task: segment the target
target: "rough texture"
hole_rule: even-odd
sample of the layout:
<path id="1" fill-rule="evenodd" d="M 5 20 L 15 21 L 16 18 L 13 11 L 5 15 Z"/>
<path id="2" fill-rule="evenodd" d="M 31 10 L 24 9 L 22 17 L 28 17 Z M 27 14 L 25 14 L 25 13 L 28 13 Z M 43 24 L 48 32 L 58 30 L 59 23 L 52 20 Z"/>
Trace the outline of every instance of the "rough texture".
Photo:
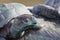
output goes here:
<path id="1" fill-rule="evenodd" d="M 21 39 L 28 40 L 60 40 L 60 30 L 59 32 L 60 28 L 60 24 L 59 26 L 60 23 L 52 22 L 47 20 L 46 22 L 43 18 L 41 19 L 37 19 L 38 23 L 39 26 L 42 27 L 41 29 L 36 31 L 30 30 L 30 32 L 25 36 L 23 36 L 25 37 Z M 58 26 L 57 27 L 57 25 L 58 25 Z"/>
<path id="2" fill-rule="evenodd" d="M 42 27 L 39 30 L 31 30 L 27 33 L 27 35 L 25 35 L 22 39 L 22 40 L 60 40 L 60 31 L 59 30 L 60 30 L 60 17 L 58 11 L 50 7 L 49 6 L 47 7 L 46 5 L 45 6 L 44 5 L 37 5 L 37 6 L 35 6 L 35 8 L 32 10 L 31 11 L 34 14 L 34 16 L 36 16 L 37 18 L 36 18 L 36 21 L 37 21 L 37 26 Z M 56 19 L 56 17 L 53 16 L 59 16 L 59 19 Z M 45 17 L 41 17 L 41 15 Z M 57 15 L 55 15 L 55 12 Z M 35 11 L 33 12 L 33 11 Z M 36 13 L 36 14 L 35 13 Z M 54 14 L 54 15 L 53 14 Z M 37 16 L 38 16 L 38 17 Z M 58 17 L 57 18 L 58 18 Z"/>

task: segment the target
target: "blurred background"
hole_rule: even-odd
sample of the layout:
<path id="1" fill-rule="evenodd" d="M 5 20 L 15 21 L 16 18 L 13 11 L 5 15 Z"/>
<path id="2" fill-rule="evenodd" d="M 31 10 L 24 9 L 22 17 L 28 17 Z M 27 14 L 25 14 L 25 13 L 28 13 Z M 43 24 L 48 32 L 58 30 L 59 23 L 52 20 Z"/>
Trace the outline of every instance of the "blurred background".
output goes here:
<path id="1" fill-rule="evenodd" d="M 14 2 L 26 4 L 24 5 L 29 6 L 35 5 L 40 3 L 44 3 L 46 1 L 44 0 L 0 0 L 0 4 L 5 3 L 10 3 Z"/>

